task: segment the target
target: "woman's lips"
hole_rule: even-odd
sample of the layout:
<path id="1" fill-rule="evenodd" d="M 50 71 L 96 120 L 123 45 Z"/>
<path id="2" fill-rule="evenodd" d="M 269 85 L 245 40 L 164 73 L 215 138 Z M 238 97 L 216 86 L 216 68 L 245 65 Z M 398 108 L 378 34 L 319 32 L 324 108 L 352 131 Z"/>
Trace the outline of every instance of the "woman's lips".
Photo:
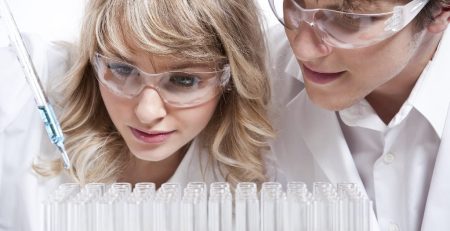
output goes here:
<path id="1" fill-rule="evenodd" d="M 303 74 L 306 79 L 317 84 L 325 84 L 333 81 L 342 76 L 342 74 L 346 71 L 331 73 L 325 73 L 314 71 L 304 65 L 303 66 Z"/>
<path id="2" fill-rule="evenodd" d="M 167 140 L 174 132 L 175 131 L 168 131 L 170 132 L 162 131 L 158 131 L 144 132 L 137 129 L 131 128 L 131 130 L 133 134 L 137 139 L 146 143 L 154 144 L 157 143 L 161 143 Z"/>

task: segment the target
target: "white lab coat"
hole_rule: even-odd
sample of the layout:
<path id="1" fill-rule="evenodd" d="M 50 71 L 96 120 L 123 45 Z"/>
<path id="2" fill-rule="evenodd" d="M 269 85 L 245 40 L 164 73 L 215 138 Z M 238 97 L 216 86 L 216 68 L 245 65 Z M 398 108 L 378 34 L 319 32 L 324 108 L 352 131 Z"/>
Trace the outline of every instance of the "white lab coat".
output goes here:
<path id="1" fill-rule="evenodd" d="M 334 183 L 343 182 L 354 182 L 362 189 L 365 189 L 341 129 L 336 112 L 325 110 L 315 105 L 311 102 L 303 88 L 302 78 L 298 64 L 290 48 L 283 29 L 280 27 L 272 29 L 269 33 L 269 53 L 270 53 L 273 87 L 275 126 L 277 130 L 277 138 L 272 144 L 272 150 L 277 159 L 278 168 L 285 181 L 304 181 L 310 185 L 316 181 L 326 181 Z M 422 225 L 422 231 L 450 230 L 450 185 L 447 179 L 450 175 L 450 113 L 447 113 L 446 123 L 438 153 L 426 204 Z M 441 56 L 439 60 L 434 60 L 433 74 L 445 77 L 450 77 L 448 69 L 450 57 L 448 52 L 442 52 L 444 57 Z M 372 219 L 372 231 L 380 230 L 376 220 Z M 450 44 L 445 44 L 443 51 L 448 48 Z M 371 217 L 375 218 L 373 212 Z"/>
<path id="2" fill-rule="evenodd" d="M 48 139 L 29 87 L 26 82 L 23 72 L 13 50 L 9 48 L 0 48 L 0 179 L 0 231 L 41 231 L 43 227 L 42 201 L 62 183 L 72 181 L 69 177 L 64 175 L 50 179 L 39 177 L 31 171 L 31 165 L 37 156 L 54 152 L 55 148 Z M 52 83 L 55 78 L 62 77 L 69 67 L 69 62 L 67 48 L 54 44 L 46 43 L 38 38 L 26 36 L 26 39 L 30 53 L 38 73 L 44 86 Z M 179 183 L 184 187 L 188 182 L 203 181 L 207 184 L 218 181 L 224 181 L 222 175 L 208 166 L 208 156 L 205 150 L 201 150 L 195 139 L 169 182 Z"/>
<path id="3" fill-rule="evenodd" d="M 63 177 L 48 179 L 38 178 L 31 170 L 31 166 L 36 156 L 41 153 L 51 153 L 55 150 L 44 131 L 43 125 L 31 92 L 18 61 L 12 48 L 5 47 L 0 49 L 0 167 L 0 230 L 11 231 L 39 230 L 42 215 L 40 203 L 43 199 L 61 183 L 67 179 Z M 26 36 L 27 46 L 42 82 L 45 88 L 48 79 L 60 77 L 67 68 L 67 54 L 65 50 L 53 45 L 47 44 L 38 38 Z"/>

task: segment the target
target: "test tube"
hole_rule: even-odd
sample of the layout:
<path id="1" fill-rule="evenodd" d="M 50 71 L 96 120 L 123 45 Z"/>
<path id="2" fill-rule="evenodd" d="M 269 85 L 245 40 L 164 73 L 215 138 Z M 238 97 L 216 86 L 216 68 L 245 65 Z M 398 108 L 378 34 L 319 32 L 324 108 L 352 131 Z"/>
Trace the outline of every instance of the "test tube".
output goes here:
<path id="1" fill-rule="evenodd" d="M 68 205 L 68 231 L 77 231 L 82 230 L 87 231 L 91 231 L 90 223 L 89 219 L 93 214 L 89 214 L 89 209 L 90 195 L 82 192 L 80 192 L 73 198 L 69 200 Z"/>
<path id="2" fill-rule="evenodd" d="M 355 231 L 359 231 L 361 230 L 366 231 L 370 230 L 372 203 L 367 197 L 360 192 L 356 184 L 352 183 L 338 183 L 337 186 L 339 202 L 339 215 L 340 219 L 339 230 L 342 231 L 346 230 Z"/>
<path id="3" fill-rule="evenodd" d="M 364 198 L 363 215 L 363 222 L 362 220 L 363 226 L 361 230 L 367 231 L 371 231 L 372 216 L 373 206 L 373 202 L 368 198 Z"/>
<path id="4" fill-rule="evenodd" d="M 308 192 L 307 185 L 303 182 L 289 182 L 287 186 L 288 214 L 287 213 L 288 220 L 288 224 L 287 230 L 292 231 L 296 231 L 300 230 L 305 231 L 313 231 L 312 226 L 312 194 Z"/>
<path id="5" fill-rule="evenodd" d="M 125 224 L 126 230 L 140 231 L 144 231 L 144 227 L 143 220 L 144 222 L 143 209 L 143 198 L 135 195 L 136 194 L 132 194 L 126 201 L 126 212 L 127 210 Z"/>
<path id="6" fill-rule="evenodd" d="M 215 182 L 210 185 L 210 194 L 208 202 L 208 231 L 228 231 L 233 229 L 232 216 L 232 197 L 229 184 L 226 182 Z"/>
<path id="7" fill-rule="evenodd" d="M 284 211 L 285 207 L 286 197 L 282 190 L 282 184 L 275 182 L 266 182 L 262 184 L 261 195 L 261 231 L 283 231 L 285 222 L 284 221 L 284 215 L 287 213 Z"/>
<path id="8" fill-rule="evenodd" d="M 236 212 L 235 215 L 235 223 L 236 221 L 235 230 L 238 231 L 260 231 L 259 221 L 260 223 L 259 206 L 259 201 L 257 195 L 257 187 L 255 183 L 249 182 L 242 182 L 237 184 L 236 192 L 235 205 Z"/>
<path id="9" fill-rule="evenodd" d="M 181 227 L 183 227 L 183 230 L 190 231 L 207 231 L 207 222 L 206 185 L 205 183 L 198 182 L 196 183 L 189 183 L 187 187 L 185 188 L 183 198 L 181 202 Z"/>
<path id="10" fill-rule="evenodd" d="M 110 231 L 114 231 L 119 230 L 116 228 L 115 217 L 115 205 L 117 197 L 118 197 L 117 194 L 113 194 L 109 191 L 108 191 L 98 200 L 97 205 L 97 214 L 96 231 L 102 231 L 106 230 Z M 118 218 L 116 219 L 122 219 L 120 218 L 122 217 Z"/>
<path id="11" fill-rule="evenodd" d="M 105 186 L 106 187 L 104 183 L 88 183 L 83 189 L 85 193 L 90 195 L 91 199 L 95 200 L 96 199 L 100 198 L 104 194 L 105 190 Z"/>
<path id="12" fill-rule="evenodd" d="M 155 194 L 156 188 L 155 184 L 151 182 L 141 182 L 136 184 L 134 190 L 133 189 L 133 194 L 139 197 L 141 197 L 145 200 L 153 198 Z"/>
<path id="13" fill-rule="evenodd" d="M 360 195 L 352 200 L 354 213 L 353 214 L 354 226 L 354 230 L 357 231 L 369 231 L 370 229 L 370 223 L 372 207 L 372 202 L 367 198 L 364 196 Z"/>
<path id="14" fill-rule="evenodd" d="M 84 197 L 84 205 L 83 205 L 85 209 L 86 210 L 82 211 L 86 224 L 85 229 L 82 230 L 92 231 L 95 231 L 96 227 L 97 217 L 98 216 L 97 211 L 97 205 L 98 201 L 103 195 L 104 194 L 106 185 L 103 183 L 88 183 L 88 185 L 87 183 L 81 192 L 80 191 L 79 197 Z"/>
<path id="15" fill-rule="evenodd" d="M 337 193 L 334 187 L 331 183 L 327 182 L 315 182 L 313 185 L 313 203 L 312 201 L 313 209 L 313 229 L 320 231 L 331 231 L 335 230 L 336 222 L 335 212 L 337 207 L 336 202 Z"/>
<path id="16" fill-rule="evenodd" d="M 339 218 L 339 231 L 353 231 L 355 230 L 353 218 L 354 214 L 353 208 L 354 207 L 350 206 L 352 198 L 354 198 L 356 194 L 356 185 L 352 183 L 338 183 L 337 185 L 338 197 L 338 202 L 339 212 L 338 210 Z"/>
<path id="17" fill-rule="evenodd" d="M 127 198 L 131 195 L 132 189 L 132 187 L 130 183 L 122 182 L 112 183 L 110 190 L 109 188 L 109 193 L 113 195 L 113 199 L 112 204 L 114 213 L 114 217 L 120 219 L 114 219 L 114 226 L 115 230 L 120 231 L 122 231 L 127 229 L 126 225 L 127 221 L 123 218 L 127 218 L 126 214 L 127 208 Z"/>
<path id="18" fill-rule="evenodd" d="M 313 195 L 308 190 L 304 182 L 289 182 L 287 186 L 287 193 L 283 192 L 281 184 L 276 182 L 267 182 L 262 184 L 259 201 L 256 183 L 245 182 L 237 184 L 235 202 L 235 218 L 233 222 L 232 196 L 229 184 L 225 182 L 216 182 L 211 184 L 208 198 L 206 183 L 202 182 L 189 182 L 182 197 L 180 184 L 164 183 L 156 193 L 154 183 L 137 183 L 132 192 L 130 183 L 115 183 L 104 193 L 106 185 L 94 183 L 88 184 L 81 190 L 79 184 L 63 184 L 51 194 L 44 204 L 45 226 L 45 231 L 73 231 L 77 230 L 92 231 L 121 231 L 125 230 L 142 231 L 170 231 L 174 230 L 217 231 L 282 231 L 292 231 L 296 230 L 309 231 L 371 231 L 371 224 L 372 202 L 363 194 L 359 190 L 356 184 L 350 183 L 339 183 L 335 188 L 333 184 L 326 182 L 316 182 L 313 186 Z"/>
<path id="19" fill-rule="evenodd" d="M 180 212 L 181 190 L 181 186 L 176 183 L 164 183 L 157 192 L 156 197 L 155 204 L 156 226 L 156 230 L 161 231 L 180 231 Z"/>
<path id="20" fill-rule="evenodd" d="M 57 190 L 44 202 L 44 210 L 45 214 L 43 215 L 46 217 L 44 221 L 44 230 L 51 231 L 68 230 L 68 209 L 67 207 L 68 201 L 72 196 L 77 194 L 80 190 L 80 185 L 76 183 L 66 183 L 59 186 Z"/>
<path id="21" fill-rule="evenodd" d="M 110 193 L 115 194 L 116 194 L 119 200 L 121 200 L 127 197 L 131 194 L 132 190 L 132 187 L 130 183 L 122 182 L 118 182 L 112 184 L 109 190 Z"/>
<path id="22" fill-rule="evenodd" d="M 154 226 L 156 222 L 155 219 L 154 207 L 155 191 L 156 187 L 154 183 L 148 182 L 142 182 L 136 184 L 134 189 L 133 194 L 136 198 L 141 198 L 140 206 L 137 208 L 140 210 L 139 215 L 140 219 L 142 219 L 142 230 L 149 231 L 157 231 Z"/>

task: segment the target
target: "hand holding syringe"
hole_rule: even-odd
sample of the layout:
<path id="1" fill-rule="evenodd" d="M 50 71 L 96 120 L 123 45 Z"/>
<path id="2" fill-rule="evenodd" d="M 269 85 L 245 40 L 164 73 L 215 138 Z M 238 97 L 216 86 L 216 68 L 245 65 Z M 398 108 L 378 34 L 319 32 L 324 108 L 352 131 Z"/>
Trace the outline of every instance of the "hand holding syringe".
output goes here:
<path id="1" fill-rule="evenodd" d="M 55 144 L 61 153 L 64 163 L 64 168 L 69 169 L 71 164 L 64 146 L 64 137 L 61 128 L 52 108 L 48 101 L 47 97 L 45 95 L 35 69 L 18 29 L 10 10 L 6 0 L 0 0 L 0 16 L 2 16 L 6 25 L 10 41 L 15 49 L 19 61 L 22 67 L 27 81 L 32 91 L 47 132 L 52 143 Z"/>

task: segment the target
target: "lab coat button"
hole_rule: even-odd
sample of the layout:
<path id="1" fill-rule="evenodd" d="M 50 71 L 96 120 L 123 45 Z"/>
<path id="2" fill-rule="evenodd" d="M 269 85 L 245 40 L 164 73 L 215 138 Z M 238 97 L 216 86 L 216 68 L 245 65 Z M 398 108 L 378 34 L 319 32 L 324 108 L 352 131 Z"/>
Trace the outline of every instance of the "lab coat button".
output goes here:
<path id="1" fill-rule="evenodd" d="M 400 229 L 398 225 L 393 223 L 392 222 L 389 226 L 389 231 L 400 231 Z"/>
<path id="2" fill-rule="evenodd" d="M 395 158 L 394 154 L 390 153 L 388 153 L 384 155 L 383 160 L 385 164 L 389 164 L 393 163 Z"/>

